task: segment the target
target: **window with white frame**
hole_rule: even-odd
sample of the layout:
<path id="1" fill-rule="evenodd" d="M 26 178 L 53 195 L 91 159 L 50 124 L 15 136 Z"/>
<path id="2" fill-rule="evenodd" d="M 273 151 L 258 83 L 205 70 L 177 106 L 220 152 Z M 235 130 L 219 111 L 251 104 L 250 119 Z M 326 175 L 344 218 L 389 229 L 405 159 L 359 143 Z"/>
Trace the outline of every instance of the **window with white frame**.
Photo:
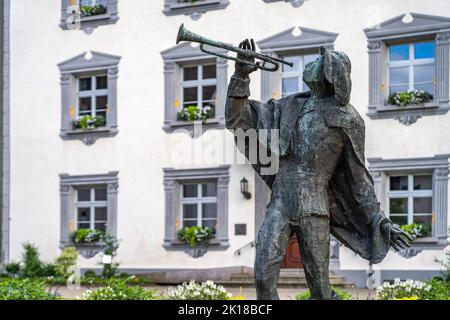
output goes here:
<path id="1" fill-rule="evenodd" d="M 306 65 L 311 62 L 317 59 L 320 56 L 317 54 L 311 54 L 307 55 L 299 55 L 285 56 L 281 58 L 288 62 L 293 63 L 293 67 L 283 64 L 281 75 L 281 86 L 282 98 L 287 96 L 295 93 L 309 90 L 308 86 L 304 83 L 303 78 L 303 72 Z"/>
<path id="2" fill-rule="evenodd" d="M 433 211 L 432 207 L 433 193 L 433 178 L 431 174 L 411 174 L 407 175 L 393 175 L 389 176 L 388 183 L 389 216 L 392 221 L 399 225 L 405 225 L 414 223 L 423 225 L 424 229 L 424 236 L 431 235 L 431 230 L 433 222 Z"/>
<path id="3" fill-rule="evenodd" d="M 196 107 L 199 111 L 204 109 L 209 110 L 208 118 L 214 117 L 217 97 L 216 64 L 203 64 L 205 65 L 185 66 L 182 69 L 182 108 L 186 110 L 191 107 Z"/>
<path id="4" fill-rule="evenodd" d="M 422 41 L 416 42 L 388 45 L 388 68 L 389 94 L 414 90 L 422 90 L 432 95 L 434 94 L 435 74 L 435 41 Z"/>
<path id="5" fill-rule="evenodd" d="M 181 202 L 181 219 L 183 227 L 191 227 L 193 226 L 208 227 L 212 229 L 214 234 L 216 233 L 217 223 L 217 181 L 207 181 L 209 182 L 193 183 L 182 183 Z"/>
<path id="6" fill-rule="evenodd" d="M 102 117 L 106 123 L 106 116 L 108 105 L 108 81 L 106 73 L 105 75 L 98 75 L 78 78 L 77 103 L 77 116 L 81 117 L 85 116 Z"/>
<path id="7" fill-rule="evenodd" d="M 75 205 L 77 214 L 77 229 L 89 229 L 105 231 L 107 230 L 108 205 L 107 186 L 97 186 L 93 187 L 78 187 L 76 190 L 76 201 Z"/>

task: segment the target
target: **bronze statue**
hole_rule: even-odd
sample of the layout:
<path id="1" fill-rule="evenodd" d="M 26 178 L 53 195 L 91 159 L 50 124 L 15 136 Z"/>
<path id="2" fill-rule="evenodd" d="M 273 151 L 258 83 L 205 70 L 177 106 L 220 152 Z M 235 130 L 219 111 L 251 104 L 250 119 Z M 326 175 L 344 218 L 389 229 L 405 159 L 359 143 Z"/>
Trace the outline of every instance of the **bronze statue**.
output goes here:
<path id="1" fill-rule="evenodd" d="M 264 164 L 257 162 L 251 164 L 272 191 L 265 219 L 257 237 L 255 271 L 257 298 L 261 300 L 279 299 L 276 288 L 281 265 L 292 232 L 297 235 L 306 277 L 312 299 L 338 299 L 329 284 L 329 243 L 331 234 L 342 243 L 372 263 L 378 263 L 383 260 L 391 246 L 397 251 L 409 246 L 410 236 L 389 220 L 380 209 L 374 190 L 373 181 L 365 166 L 364 158 L 365 127 L 362 119 L 354 107 L 349 104 L 351 89 L 351 62 L 345 53 L 321 48 L 321 57 L 305 66 L 303 79 L 311 91 L 296 94 L 277 100 L 272 99 L 264 103 L 249 99 L 250 73 L 262 68 L 255 58 L 265 61 L 264 57 L 256 56 L 254 41 L 244 40 L 235 51 L 237 54 L 235 72 L 230 81 L 226 106 L 226 127 L 231 130 L 279 130 L 279 141 L 259 141 L 257 148 L 263 148 L 279 156 L 279 169 L 277 174 L 263 175 Z M 192 40 L 211 45 L 222 45 L 200 37 Z M 250 159 L 251 146 L 247 143 L 241 151 Z M 272 61 L 276 70 L 282 60 Z"/>

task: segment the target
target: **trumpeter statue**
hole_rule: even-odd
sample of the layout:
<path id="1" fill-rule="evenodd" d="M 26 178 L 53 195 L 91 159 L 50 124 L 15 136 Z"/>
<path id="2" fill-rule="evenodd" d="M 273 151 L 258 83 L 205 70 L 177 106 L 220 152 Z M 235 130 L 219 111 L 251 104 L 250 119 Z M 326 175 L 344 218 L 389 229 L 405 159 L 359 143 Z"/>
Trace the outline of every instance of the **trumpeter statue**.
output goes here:
<path id="1" fill-rule="evenodd" d="M 296 233 L 298 241 L 306 278 L 312 299 L 338 299 L 331 288 L 329 278 L 330 235 L 374 265 L 382 261 L 391 247 L 397 250 L 409 247 L 410 236 L 393 223 L 385 216 L 375 195 L 373 181 L 365 165 L 364 145 L 365 141 L 365 126 L 362 118 L 350 103 L 351 83 L 351 63 L 346 53 L 321 48 L 319 58 L 305 66 L 302 80 L 310 87 L 310 92 L 302 92 L 276 100 L 261 102 L 250 99 L 250 74 L 259 69 L 275 72 L 283 61 L 256 53 L 254 41 L 245 40 L 236 48 L 227 45 L 229 50 L 237 52 L 235 71 L 229 83 L 225 114 L 227 128 L 234 132 L 238 130 L 277 131 L 279 139 L 259 141 L 257 147 L 276 154 L 278 158 L 278 171 L 273 174 L 264 174 L 265 165 L 258 161 L 251 164 L 272 192 L 264 221 L 258 233 L 256 245 L 255 277 L 258 300 L 278 300 L 277 283 L 281 267 L 291 235 Z M 182 26 L 178 40 L 193 41 L 208 45 L 224 47 L 222 43 L 212 41 L 188 32 Z M 241 150 L 250 160 L 252 147 L 248 138 L 247 144 Z M 267 137 L 271 133 L 257 137 Z M 266 67 L 269 62 L 273 67 Z"/>

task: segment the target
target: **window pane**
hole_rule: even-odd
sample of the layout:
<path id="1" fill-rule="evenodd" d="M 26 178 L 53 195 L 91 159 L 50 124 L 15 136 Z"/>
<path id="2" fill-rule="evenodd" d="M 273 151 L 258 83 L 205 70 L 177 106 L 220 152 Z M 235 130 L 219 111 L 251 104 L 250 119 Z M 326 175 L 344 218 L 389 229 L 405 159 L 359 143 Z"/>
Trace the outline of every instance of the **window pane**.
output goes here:
<path id="1" fill-rule="evenodd" d="M 78 222 L 89 222 L 90 220 L 90 208 L 78 208 Z"/>
<path id="2" fill-rule="evenodd" d="M 414 206 L 413 210 L 414 214 L 417 213 L 430 213 L 431 215 L 432 209 L 432 199 L 431 197 L 429 198 L 414 198 Z"/>
<path id="3" fill-rule="evenodd" d="M 80 202 L 85 201 L 89 201 L 91 200 L 90 189 L 88 188 L 81 188 L 77 190 L 78 197 L 78 201 Z"/>
<path id="4" fill-rule="evenodd" d="M 401 226 L 402 225 L 407 225 L 408 223 L 408 219 L 406 215 L 404 216 L 392 216 L 388 217 L 392 220 L 392 222 Z"/>
<path id="5" fill-rule="evenodd" d="M 426 83 L 422 84 L 415 84 L 413 89 L 420 90 L 430 93 L 432 96 L 434 93 L 434 85 L 431 83 Z"/>
<path id="6" fill-rule="evenodd" d="M 105 188 L 96 188 L 95 191 L 95 200 L 98 201 L 106 201 L 107 199 L 107 189 Z"/>
<path id="7" fill-rule="evenodd" d="M 184 88 L 183 91 L 183 102 L 190 102 L 195 104 L 196 106 L 197 102 L 198 92 L 198 88 L 196 87 L 192 88 Z"/>
<path id="8" fill-rule="evenodd" d="M 409 90 L 409 85 L 404 85 L 398 86 L 398 85 L 396 86 L 390 86 L 389 89 L 389 94 L 392 94 L 398 92 L 405 92 Z"/>
<path id="9" fill-rule="evenodd" d="M 197 204 L 184 204 L 183 207 L 183 219 L 196 219 L 197 217 Z"/>
<path id="10" fill-rule="evenodd" d="M 108 100 L 107 96 L 97 96 L 96 99 L 96 109 L 99 110 L 103 110 L 107 109 Z"/>
<path id="11" fill-rule="evenodd" d="M 187 67 L 183 68 L 183 79 L 184 81 L 188 81 L 197 80 L 198 78 L 198 67 L 196 66 L 192 67 Z"/>
<path id="12" fill-rule="evenodd" d="M 96 79 L 96 84 L 97 90 L 107 89 L 107 85 L 108 81 L 107 80 L 107 76 L 98 76 Z"/>
<path id="13" fill-rule="evenodd" d="M 435 47 L 434 42 L 418 42 L 414 44 L 415 49 L 414 56 L 415 59 L 419 59 L 434 58 L 435 56 Z"/>
<path id="14" fill-rule="evenodd" d="M 432 216 L 430 215 L 427 215 L 423 216 L 414 216 L 413 219 L 414 223 L 416 223 L 424 225 L 423 236 L 430 236 L 430 233 L 432 229 Z"/>
<path id="15" fill-rule="evenodd" d="M 202 184 L 202 196 L 205 197 L 213 197 L 217 196 L 217 187 L 215 182 L 208 182 L 210 183 L 206 183 Z"/>
<path id="16" fill-rule="evenodd" d="M 78 230 L 83 229 L 90 229 L 90 222 L 79 222 L 77 226 L 77 228 Z"/>
<path id="17" fill-rule="evenodd" d="M 98 207 L 96 208 L 95 209 L 95 221 L 102 222 L 107 221 L 107 208 L 105 207 Z"/>
<path id="18" fill-rule="evenodd" d="M 415 66 L 414 69 L 414 81 L 417 82 L 433 82 L 434 78 L 435 66 L 433 65 L 425 65 L 423 66 Z"/>
<path id="19" fill-rule="evenodd" d="M 393 85 L 404 84 L 408 84 L 409 82 L 409 68 L 405 67 L 407 68 L 390 68 L 390 84 Z"/>
<path id="20" fill-rule="evenodd" d="M 213 218 L 217 217 L 217 204 L 215 203 L 205 203 L 207 204 L 202 204 L 202 218 Z"/>
<path id="21" fill-rule="evenodd" d="M 79 91 L 88 91 L 92 90 L 92 79 L 90 78 L 81 78 L 83 79 L 79 79 Z"/>
<path id="22" fill-rule="evenodd" d="M 394 45 L 389 47 L 390 61 L 394 61 L 409 60 L 409 44 L 403 44 L 401 45 Z"/>
<path id="23" fill-rule="evenodd" d="M 391 177 L 390 178 L 390 189 L 391 191 L 408 190 L 408 177 L 406 176 L 396 176 L 398 177 L 393 176 Z"/>
<path id="24" fill-rule="evenodd" d="M 215 79 L 216 77 L 216 65 L 204 65 L 203 68 L 203 79 Z"/>
<path id="25" fill-rule="evenodd" d="M 285 93 L 294 93 L 298 92 L 298 78 L 285 78 L 287 79 L 282 79 L 282 92 Z"/>
<path id="26" fill-rule="evenodd" d="M 315 61 L 318 57 L 319 59 L 319 55 L 317 54 L 313 54 L 311 55 L 305 55 L 304 58 L 304 63 L 305 67 L 308 63 Z"/>
<path id="27" fill-rule="evenodd" d="M 405 213 L 405 215 L 408 211 L 408 199 L 406 198 L 390 198 L 390 214 L 398 214 Z"/>
<path id="28" fill-rule="evenodd" d="M 287 61 L 285 62 L 293 63 L 293 67 L 291 67 L 285 64 L 282 64 L 282 72 L 295 72 L 300 70 L 299 61 L 300 61 L 299 56 L 286 56 L 288 57 L 283 57 L 283 60 Z"/>
<path id="29" fill-rule="evenodd" d="M 196 184 L 192 184 L 190 185 L 187 184 L 183 185 L 183 197 L 186 198 L 193 198 L 197 197 L 197 190 L 198 192 L 197 186 Z"/>
<path id="30" fill-rule="evenodd" d="M 213 219 L 215 220 L 202 220 L 202 226 L 203 228 L 207 227 L 213 230 L 213 234 L 217 233 L 216 232 L 216 230 L 217 220 Z"/>
<path id="31" fill-rule="evenodd" d="M 100 222 L 93 224 L 95 225 L 95 229 L 98 230 L 102 231 L 106 231 L 106 222 Z"/>
<path id="32" fill-rule="evenodd" d="M 203 101 L 214 101 L 216 97 L 216 87 L 215 85 L 213 86 L 204 86 L 203 89 Z"/>
<path id="33" fill-rule="evenodd" d="M 197 221 L 195 220 L 184 220 L 183 223 L 183 227 L 190 227 L 197 226 Z"/>
<path id="34" fill-rule="evenodd" d="M 91 97 L 85 97 L 79 99 L 79 109 L 80 113 L 84 113 L 82 114 L 88 113 L 90 114 L 92 108 L 91 107 Z"/>
<path id="35" fill-rule="evenodd" d="M 430 175 L 422 175 L 418 176 L 414 176 L 414 190 L 432 190 L 432 176 Z"/>

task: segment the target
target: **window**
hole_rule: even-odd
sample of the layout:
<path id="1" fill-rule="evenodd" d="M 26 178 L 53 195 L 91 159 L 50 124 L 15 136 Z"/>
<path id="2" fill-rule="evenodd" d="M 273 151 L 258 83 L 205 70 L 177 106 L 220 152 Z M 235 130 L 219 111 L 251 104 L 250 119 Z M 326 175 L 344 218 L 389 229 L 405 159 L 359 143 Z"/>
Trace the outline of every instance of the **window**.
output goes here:
<path id="1" fill-rule="evenodd" d="M 317 59 L 320 56 L 317 54 L 309 54 L 311 55 L 306 55 L 286 56 L 281 58 L 288 62 L 293 63 L 293 67 L 284 64 L 282 65 L 281 82 L 281 87 L 282 97 L 284 97 L 295 93 L 309 90 L 308 86 L 303 81 L 303 73 L 305 65 Z"/>
<path id="2" fill-rule="evenodd" d="M 399 92 L 403 92 L 411 90 L 421 90 L 432 94 L 434 93 L 435 73 L 435 45 L 433 41 L 418 42 L 392 45 L 388 46 L 389 61 L 388 65 L 389 85 L 389 94 Z"/>
<path id="3" fill-rule="evenodd" d="M 65 140 L 80 140 L 87 145 L 93 145 L 98 138 L 114 137 L 118 132 L 117 127 L 117 89 L 118 67 L 121 58 L 107 54 L 95 52 L 91 52 L 91 57 L 86 53 L 81 54 L 58 65 L 61 74 L 62 124 L 60 136 Z"/>
<path id="4" fill-rule="evenodd" d="M 205 13 L 209 11 L 222 9 L 226 8 L 229 4 L 229 0 L 199 0 L 195 1 L 187 0 L 165 0 L 163 13 L 168 16 L 184 14 L 184 15 L 188 15 L 194 20 L 198 20 Z"/>
<path id="5" fill-rule="evenodd" d="M 423 174 L 423 175 L 416 174 L 414 175 L 389 176 L 389 190 L 388 194 L 389 200 L 389 216 L 392 221 L 400 225 L 405 225 L 414 223 L 424 225 L 424 231 L 428 236 L 431 232 L 432 226 L 432 200 L 433 195 L 432 184 L 432 175 Z"/>
<path id="6" fill-rule="evenodd" d="M 424 238 L 418 238 L 413 244 L 415 249 L 420 250 L 442 248 L 447 245 L 448 194 L 449 155 L 435 155 L 437 156 L 426 158 L 392 159 L 372 158 L 368 159 L 370 171 L 374 181 L 374 188 L 382 210 L 388 215 L 392 221 L 400 225 L 416 223 L 424 226 Z"/>
<path id="7" fill-rule="evenodd" d="M 164 62 L 165 90 L 164 121 L 163 130 L 170 133 L 176 130 L 184 131 L 192 136 L 200 134 L 209 129 L 225 129 L 225 107 L 227 92 L 228 76 L 227 78 L 228 60 L 221 58 L 214 58 L 200 50 L 199 46 L 194 47 L 189 43 L 183 43 L 161 52 Z M 194 120 L 202 121 L 201 130 L 194 130 Z M 214 49 L 216 53 L 227 54 L 227 50 L 219 49 Z M 185 112 L 189 107 L 190 113 Z"/>
<path id="8" fill-rule="evenodd" d="M 199 226 L 204 228 L 208 227 L 212 229 L 214 234 L 216 233 L 217 215 L 217 183 L 213 181 L 209 182 L 197 183 L 188 183 L 182 185 L 181 212 L 182 226 L 185 227 Z"/>
<path id="9" fill-rule="evenodd" d="M 212 228 L 215 238 L 211 241 L 211 245 L 225 248 L 229 246 L 228 225 L 228 188 L 230 176 L 229 170 L 230 166 L 223 166 L 212 168 L 182 169 L 177 170 L 172 168 L 164 168 L 165 204 L 165 230 L 164 245 L 167 249 L 179 245 L 184 245 L 177 239 L 177 231 L 183 227 L 199 226 Z"/>
<path id="10" fill-rule="evenodd" d="M 78 78 L 77 107 L 77 117 L 89 116 L 96 117 L 100 116 L 106 119 L 107 108 L 108 104 L 108 84 L 107 75 L 96 76 L 82 77 Z"/>
<path id="11" fill-rule="evenodd" d="M 110 173 L 95 175 L 80 175 L 74 176 L 66 174 L 60 174 L 60 181 L 61 231 L 61 247 L 70 243 L 69 234 L 78 229 L 93 229 L 106 231 L 110 234 L 116 236 L 117 230 L 117 212 L 118 190 L 118 172 L 108 172 Z"/>
<path id="12" fill-rule="evenodd" d="M 107 188 L 104 186 L 90 187 L 80 187 L 76 189 L 77 196 L 77 200 L 75 205 L 77 214 L 77 229 L 92 229 L 106 231 L 107 229 Z"/>
<path id="13" fill-rule="evenodd" d="M 260 41 L 258 41 L 258 45 L 261 49 L 261 53 L 284 59 L 295 64 L 292 68 L 286 65 L 282 64 L 278 72 L 267 72 L 263 71 L 261 74 L 261 100 L 266 101 L 272 98 L 277 99 L 284 97 L 297 92 L 309 90 L 307 86 L 303 81 L 303 72 L 305 65 L 314 60 L 319 56 L 320 47 L 332 48 L 335 40 L 339 34 L 302 27 L 297 27 L 285 30 Z"/>
<path id="14" fill-rule="evenodd" d="M 449 69 L 450 33 L 446 31 L 450 26 L 450 18 L 411 13 L 412 21 L 404 21 L 405 15 L 398 16 L 381 23 L 375 27 L 364 29 L 368 42 L 369 66 L 369 99 L 368 116 L 372 119 L 394 119 L 405 125 L 412 125 L 423 116 L 445 114 L 449 109 L 449 90 L 450 86 Z M 389 95 L 398 92 L 410 91 L 415 89 L 425 91 L 433 97 L 430 102 L 411 101 L 407 106 L 398 106 L 389 99 Z"/>
<path id="15" fill-rule="evenodd" d="M 206 65 L 190 66 L 182 68 L 183 77 L 182 84 L 182 104 L 183 108 L 187 108 L 190 106 L 202 107 L 210 106 L 214 111 L 217 97 L 216 74 L 216 64 L 208 64 Z M 213 112 L 212 117 L 215 116 Z"/>
<path id="16" fill-rule="evenodd" d="M 118 0 L 61 0 L 62 10 L 60 26 L 63 30 L 69 30 L 74 28 L 74 26 L 82 29 L 85 33 L 90 34 L 96 28 L 101 25 L 112 24 L 116 23 L 119 19 L 118 14 Z M 78 9 L 75 12 L 74 7 Z"/>

